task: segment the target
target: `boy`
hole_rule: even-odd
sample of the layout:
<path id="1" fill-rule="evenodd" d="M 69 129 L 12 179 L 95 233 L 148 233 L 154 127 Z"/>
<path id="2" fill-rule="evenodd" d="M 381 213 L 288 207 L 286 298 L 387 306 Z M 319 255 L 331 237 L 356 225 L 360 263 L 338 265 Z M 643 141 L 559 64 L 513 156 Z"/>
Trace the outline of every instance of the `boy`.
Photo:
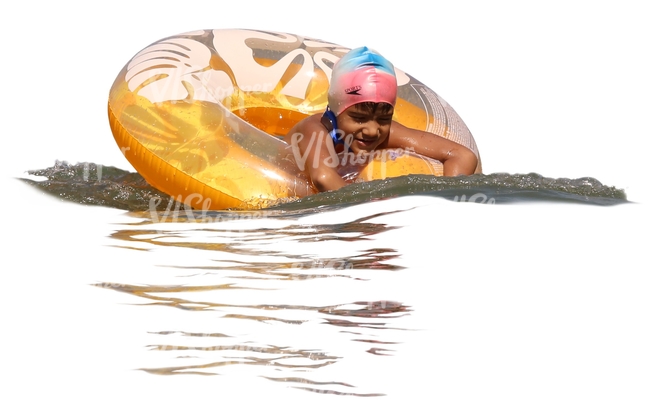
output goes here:
<path id="1" fill-rule="evenodd" d="M 351 151 L 360 161 L 384 149 L 406 149 L 442 162 L 444 176 L 468 175 L 473 174 L 477 165 L 477 158 L 472 151 L 461 145 L 431 133 L 412 129 L 392 120 L 393 112 L 397 97 L 397 83 L 393 65 L 381 55 L 370 49 L 362 47 L 350 51 L 339 60 L 333 68 L 328 95 L 328 107 L 326 113 L 313 115 L 297 123 L 287 135 L 301 168 L 305 169 L 313 184 L 320 191 L 336 190 L 348 184 L 337 171 L 339 160 L 335 155 L 342 150 Z"/>

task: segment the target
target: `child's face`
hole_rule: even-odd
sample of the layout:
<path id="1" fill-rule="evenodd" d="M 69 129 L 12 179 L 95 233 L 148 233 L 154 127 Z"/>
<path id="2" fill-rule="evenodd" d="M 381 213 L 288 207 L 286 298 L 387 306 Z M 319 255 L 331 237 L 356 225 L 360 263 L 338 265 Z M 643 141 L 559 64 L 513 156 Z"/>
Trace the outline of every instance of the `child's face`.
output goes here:
<path id="1" fill-rule="evenodd" d="M 348 108 L 337 117 L 338 128 L 345 133 L 347 143 L 351 136 L 350 148 L 355 154 L 361 151 L 370 152 L 374 150 L 388 138 L 391 127 L 393 112 L 392 107 L 379 105 L 369 106 L 361 104 L 357 104 Z"/>

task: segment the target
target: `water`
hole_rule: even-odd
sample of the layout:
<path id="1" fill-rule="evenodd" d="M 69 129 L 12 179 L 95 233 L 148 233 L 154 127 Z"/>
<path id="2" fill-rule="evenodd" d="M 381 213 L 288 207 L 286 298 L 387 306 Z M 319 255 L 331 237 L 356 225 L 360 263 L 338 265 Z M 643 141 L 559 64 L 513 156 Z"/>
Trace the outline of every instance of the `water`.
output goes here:
<path id="1" fill-rule="evenodd" d="M 20 293 L 10 304 L 24 315 L 21 326 L 8 325 L 8 332 L 23 333 L 11 350 L 25 357 L 8 365 L 25 391 L 42 389 L 53 404 L 68 401 L 51 387 L 61 373 L 74 372 L 75 408 L 86 407 L 108 413 L 134 413 L 235 410 L 280 413 L 375 411 L 381 413 L 403 410 L 411 402 L 422 402 L 412 413 L 463 412 L 490 407 L 513 413 L 535 401 L 540 413 L 574 408 L 579 410 L 634 409 L 647 385 L 648 308 L 646 276 L 636 265 L 644 252 L 643 244 L 630 243 L 628 225 L 633 222 L 637 233 L 648 232 L 648 219 L 615 188 L 601 185 L 596 179 L 550 180 L 537 175 L 509 176 L 497 187 L 494 174 L 479 178 L 480 183 L 409 182 L 385 183 L 370 191 L 361 186 L 343 191 L 337 204 L 326 198 L 297 202 L 258 212 L 196 212 L 173 204 L 140 182 L 136 174 L 104 168 L 101 180 L 95 180 L 96 168 L 59 164 L 38 174 L 50 177 L 49 182 L 16 182 L 28 199 L 49 203 L 47 214 L 28 203 L 23 214 L 33 224 L 24 230 L 22 245 L 42 264 L 28 264 L 8 282 L 7 292 Z M 35 381 L 32 373 L 40 367 L 48 368 Z M 540 402 L 545 394 L 555 398 Z"/>
<path id="2" fill-rule="evenodd" d="M 525 174 L 513 174 L 497 173 L 488 175 L 475 175 L 460 178 L 440 177 L 421 175 L 406 176 L 366 183 L 354 183 L 335 192 L 326 192 L 295 200 L 279 201 L 271 210 L 283 212 L 303 210 L 303 214 L 313 213 L 315 208 L 337 209 L 343 206 L 375 200 L 408 195 L 426 195 L 435 196 L 458 202 L 485 203 L 547 202 L 552 201 L 601 205 L 614 205 L 628 202 L 624 190 L 602 184 L 594 178 L 564 179 L 547 178 L 535 173 Z M 22 179 L 27 183 L 58 197 L 78 203 L 113 207 L 133 211 L 165 211 L 165 213 L 153 215 L 162 219 L 178 212 L 180 207 L 166 195 L 153 188 L 137 173 L 86 162 L 73 165 L 65 162 L 57 162 L 52 167 L 30 171 L 31 177 Z M 269 216 L 269 211 L 258 212 L 252 216 Z M 209 212 L 199 212 L 189 216 L 205 215 Z"/>
<path id="3" fill-rule="evenodd" d="M 293 220 L 251 221 L 233 219 L 215 222 L 207 221 L 179 226 L 174 223 L 154 224 L 147 221 L 114 232 L 111 236 L 118 246 L 130 249 L 156 250 L 161 256 L 155 265 L 166 269 L 134 284 L 130 279 L 99 282 L 96 286 L 130 295 L 133 303 L 169 307 L 185 312 L 183 330 L 166 327 L 151 331 L 149 350 L 165 352 L 142 370 L 156 374 L 215 374 L 244 373 L 282 383 L 282 387 L 304 388 L 315 392 L 362 396 L 378 396 L 386 393 L 366 388 L 341 375 L 340 369 L 329 369 L 330 365 L 347 366 L 365 352 L 379 355 L 391 352 L 391 346 L 403 337 L 398 332 L 409 328 L 400 326 L 400 319 L 410 311 L 408 306 L 376 296 L 376 281 L 401 268 L 389 262 L 398 255 L 393 248 L 363 243 L 371 237 L 387 231 L 391 227 L 362 218 L 346 223 L 327 224 L 305 226 Z M 338 287 L 335 293 L 326 296 L 333 284 Z M 182 261 L 168 259 L 183 256 Z"/>

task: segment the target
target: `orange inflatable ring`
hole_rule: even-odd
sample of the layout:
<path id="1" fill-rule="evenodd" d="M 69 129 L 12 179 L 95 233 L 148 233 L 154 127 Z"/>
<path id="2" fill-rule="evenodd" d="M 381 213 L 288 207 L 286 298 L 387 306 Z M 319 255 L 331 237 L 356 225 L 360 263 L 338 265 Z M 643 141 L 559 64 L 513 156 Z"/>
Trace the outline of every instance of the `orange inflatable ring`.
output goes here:
<path id="1" fill-rule="evenodd" d="M 197 209 L 263 208 L 279 201 L 307 196 L 316 192 L 295 159 L 301 157 L 282 138 L 296 122 L 312 114 L 325 111 L 332 65 L 350 49 L 332 43 L 290 34 L 249 30 L 200 30 L 163 39 L 148 46 L 133 57 L 117 76 L 109 94 L 108 111 L 111 129 L 118 145 L 129 162 L 152 186 Z M 464 123 L 452 108 L 433 91 L 397 68 L 398 98 L 393 118 L 410 127 L 433 132 L 470 148 L 479 156 L 474 139 Z M 389 157 L 378 158 L 358 167 L 350 176 L 355 180 L 370 180 L 409 174 L 443 174 L 440 162 L 407 153 Z"/>

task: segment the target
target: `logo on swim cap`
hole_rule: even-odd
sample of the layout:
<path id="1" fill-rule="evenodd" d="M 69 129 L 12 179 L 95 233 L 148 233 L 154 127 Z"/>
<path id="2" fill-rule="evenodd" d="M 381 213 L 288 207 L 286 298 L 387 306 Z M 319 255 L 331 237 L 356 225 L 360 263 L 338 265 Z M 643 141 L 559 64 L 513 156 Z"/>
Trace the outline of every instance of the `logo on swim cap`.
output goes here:
<path id="1" fill-rule="evenodd" d="M 349 88 L 346 88 L 344 93 L 349 94 L 360 95 L 359 93 L 359 89 L 360 91 L 362 87 L 359 85 Z"/>
<path id="2" fill-rule="evenodd" d="M 361 47 L 350 51 L 339 60 L 333 67 L 328 94 L 329 106 L 334 113 L 338 115 L 352 105 L 363 102 L 383 102 L 395 106 L 397 94 L 397 83 L 393 65 L 385 58 L 377 52 L 366 47 Z"/>

